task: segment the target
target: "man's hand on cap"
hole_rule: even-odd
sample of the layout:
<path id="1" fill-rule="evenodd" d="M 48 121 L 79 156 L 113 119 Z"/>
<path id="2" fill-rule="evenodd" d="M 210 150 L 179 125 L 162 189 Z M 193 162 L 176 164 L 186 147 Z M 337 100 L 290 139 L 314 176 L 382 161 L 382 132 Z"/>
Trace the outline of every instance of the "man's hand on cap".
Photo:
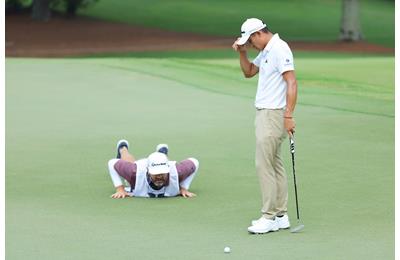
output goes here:
<path id="1" fill-rule="evenodd" d="M 238 45 L 237 43 L 240 38 L 236 38 L 238 39 L 233 43 L 232 47 L 235 51 L 242 52 L 246 51 L 246 45 Z"/>

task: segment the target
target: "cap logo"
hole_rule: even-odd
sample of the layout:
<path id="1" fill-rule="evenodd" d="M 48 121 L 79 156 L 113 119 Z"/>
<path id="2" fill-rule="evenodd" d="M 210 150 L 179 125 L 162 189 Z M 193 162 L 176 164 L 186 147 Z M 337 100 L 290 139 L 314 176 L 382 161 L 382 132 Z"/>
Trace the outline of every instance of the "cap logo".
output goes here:
<path id="1" fill-rule="evenodd" d="M 166 163 L 151 163 L 152 168 L 153 167 L 158 166 L 166 165 Z"/>

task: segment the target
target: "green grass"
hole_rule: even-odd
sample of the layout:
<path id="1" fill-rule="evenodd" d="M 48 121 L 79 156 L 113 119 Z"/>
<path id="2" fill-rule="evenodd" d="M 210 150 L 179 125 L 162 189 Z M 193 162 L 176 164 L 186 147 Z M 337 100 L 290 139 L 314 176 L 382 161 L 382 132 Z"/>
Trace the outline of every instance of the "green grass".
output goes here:
<path id="1" fill-rule="evenodd" d="M 300 57 L 295 61 L 299 83 L 299 103 L 296 110 L 297 132 L 296 166 L 302 219 L 306 227 L 303 233 L 295 234 L 285 231 L 259 236 L 249 235 L 246 230 L 250 220 L 259 217 L 260 201 L 259 187 L 254 168 L 254 113 L 253 102 L 257 79 L 246 80 L 241 75 L 237 59 L 137 58 L 49 59 L 6 59 L 6 259 L 207 259 L 383 259 L 394 259 L 394 57 L 355 57 Z M 191 156 L 197 157 L 202 164 L 191 190 L 199 195 L 189 200 L 181 198 L 112 200 L 108 196 L 114 191 L 105 164 L 114 156 L 115 143 L 120 138 L 127 138 L 131 143 L 131 151 L 139 158 L 148 155 L 159 142 L 167 142 L 170 146 L 170 158 L 178 160 Z M 289 154 L 285 143 L 283 153 L 289 177 L 289 213 L 295 225 L 295 212 Z M 233 251 L 228 257 L 222 251 L 228 244 Z"/>
<path id="2" fill-rule="evenodd" d="M 237 37 L 240 33 L 240 26 L 245 19 L 251 17 L 258 17 L 264 20 L 272 31 L 279 32 L 284 39 L 291 40 L 322 41 L 331 41 L 338 39 L 341 15 L 341 0 L 310 0 L 304 1 L 274 0 L 264 1 L 260 0 L 242 1 L 237 0 L 233 1 L 224 0 L 218 1 L 185 1 L 177 0 L 167 1 L 159 0 L 147 1 L 133 0 L 129 1 L 121 0 L 102 0 L 84 10 L 80 11 L 80 14 L 116 21 L 166 29 L 174 31 L 190 32 Z M 367 41 L 388 46 L 394 47 L 394 25 L 394 1 L 386 0 L 365 0 L 360 2 L 360 15 L 362 30 Z"/>
<path id="3" fill-rule="evenodd" d="M 238 57 L 238 53 L 234 52 L 230 47 L 225 49 L 211 49 L 195 51 L 191 50 L 186 51 L 182 50 L 172 51 L 153 51 L 131 52 L 122 52 L 102 53 L 92 54 L 84 56 L 81 55 L 74 58 L 146 58 L 173 58 L 194 59 L 198 59 L 202 60 L 207 59 L 233 59 Z M 293 51 L 295 58 L 315 58 L 319 59 L 326 58 L 344 59 L 359 57 L 357 58 L 364 57 L 367 53 L 357 53 L 335 52 L 309 51 Z M 385 54 L 375 53 L 369 54 L 368 52 L 367 57 L 393 57 L 393 54 Z M 255 57 L 257 54 L 254 49 L 248 49 L 248 57 Z"/>

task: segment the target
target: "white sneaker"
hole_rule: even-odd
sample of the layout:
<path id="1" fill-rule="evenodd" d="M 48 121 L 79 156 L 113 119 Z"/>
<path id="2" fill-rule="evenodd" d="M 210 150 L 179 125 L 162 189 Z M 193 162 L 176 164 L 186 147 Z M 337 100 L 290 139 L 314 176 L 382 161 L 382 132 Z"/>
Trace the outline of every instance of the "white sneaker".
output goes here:
<path id="1" fill-rule="evenodd" d="M 121 158 L 120 149 L 123 147 L 127 147 L 125 148 L 129 149 L 129 142 L 126 140 L 123 139 L 119 140 L 116 147 L 117 153 L 116 158 L 119 159 Z"/>
<path id="2" fill-rule="evenodd" d="M 256 225 L 257 223 L 258 222 L 264 218 L 262 215 L 260 218 L 256 220 L 252 220 L 251 223 L 252 226 Z"/>
<path id="3" fill-rule="evenodd" d="M 167 144 L 158 144 L 156 148 L 156 152 L 164 153 L 164 154 L 168 155 L 168 152 L 169 148 Z"/>
<path id="4" fill-rule="evenodd" d="M 275 218 L 275 222 L 276 222 L 279 229 L 286 229 L 290 227 L 290 224 L 289 219 L 287 214 L 286 214 L 281 217 L 277 217 Z"/>
<path id="5" fill-rule="evenodd" d="M 248 228 L 249 233 L 260 234 L 266 233 L 272 231 L 278 231 L 279 229 L 279 228 L 276 221 L 274 220 L 267 219 L 263 217 L 257 221 L 256 224 L 249 227 Z"/>

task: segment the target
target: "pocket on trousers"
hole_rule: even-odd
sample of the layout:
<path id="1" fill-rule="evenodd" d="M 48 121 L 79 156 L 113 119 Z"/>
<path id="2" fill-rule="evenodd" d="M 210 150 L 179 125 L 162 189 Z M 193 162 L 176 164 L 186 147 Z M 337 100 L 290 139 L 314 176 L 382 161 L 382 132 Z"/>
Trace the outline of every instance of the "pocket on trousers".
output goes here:
<path id="1" fill-rule="evenodd" d="M 273 136 L 273 131 L 271 122 L 270 117 L 270 111 L 268 110 L 259 110 L 261 111 L 257 111 L 255 122 L 255 131 L 256 139 L 258 140 L 262 140 L 267 137 L 269 136 Z"/>
<path id="2" fill-rule="evenodd" d="M 279 110 L 271 110 L 268 118 L 268 122 L 271 134 L 271 136 L 277 137 L 280 138 L 284 138 L 285 136 L 286 131 L 284 125 L 283 111 Z"/>

